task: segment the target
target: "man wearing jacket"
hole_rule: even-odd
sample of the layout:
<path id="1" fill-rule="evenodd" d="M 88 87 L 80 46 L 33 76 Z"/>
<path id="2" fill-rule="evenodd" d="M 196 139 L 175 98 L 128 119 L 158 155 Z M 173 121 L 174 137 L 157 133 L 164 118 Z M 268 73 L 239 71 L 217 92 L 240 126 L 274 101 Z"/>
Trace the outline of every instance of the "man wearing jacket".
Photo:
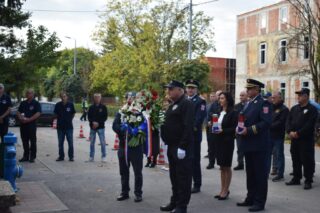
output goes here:
<path id="1" fill-rule="evenodd" d="M 105 132 L 105 121 L 107 120 L 108 114 L 107 109 L 105 105 L 101 104 L 101 94 L 97 93 L 95 94 L 94 95 L 94 104 L 92 104 L 89 108 L 88 113 L 88 117 L 90 128 L 90 156 L 89 160 L 90 162 L 94 161 L 95 150 L 95 146 L 96 134 L 98 134 L 100 140 L 101 150 L 102 155 L 101 156 L 101 161 L 104 162 L 106 161 L 106 153 Z"/>
<path id="2" fill-rule="evenodd" d="M 313 175 L 315 170 L 315 148 L 314 133 L 316 121 L 318 113 L 315 107 L 309 103 L 310 89 L 304 88 L 299 91 L 295 92 L 298 96 L 298 100 L 299 104 L 292 107 L 289 114 L 287 121 L 287 125 L 286 130 L 291 140 L 291 145 L 290 149 L 293 165 L 293 176 L 292 180 L 286 183 L 286 185 L 300 185 L 300 181 L 302 177 L 302 166 L 304 170 L 305 184 L 303 189 L 308 190 L 312 188 L 313 179 Z"/>
<path id="3" fill-rule="evenodd" d="M 274 92 L 272 96 L 273 109 L 272 116 L 272 122 L 270 130 L 271 137 L 272 143 L 274 147 L 273 149 L 274 151 L 276 162 L 273 163 L 275 164 L 277 169 L 276 173 L 277 175 L 271 180 L 275 182 L 282 180 L 284 176 L 285 161 L 284 154 L 284 144 L 285 132 L 286 120 L 289 112 L 288 108 L 284 105 L 284 100 L 283 102 L 282 94 L 278 91 L 279 92 Z"/>

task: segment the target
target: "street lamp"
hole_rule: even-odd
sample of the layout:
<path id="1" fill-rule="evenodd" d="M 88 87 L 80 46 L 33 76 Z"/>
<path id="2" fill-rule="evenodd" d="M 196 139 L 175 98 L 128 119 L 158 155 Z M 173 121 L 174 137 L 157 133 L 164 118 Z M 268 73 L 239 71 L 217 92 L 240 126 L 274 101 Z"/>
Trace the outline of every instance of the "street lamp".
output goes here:
<path id="1" fill-rule="evenodd" d="M 74 50 L 74 61 L 73 70 L 73 74 L 76 75 L 76 71 L 77 57 L 76 43 L 76 39 L 74 38 L 68 37 L 70 36 L 66 36 L 64 37 L 70 39 L 74 40 L 74 45 L 75 43 Z"/>

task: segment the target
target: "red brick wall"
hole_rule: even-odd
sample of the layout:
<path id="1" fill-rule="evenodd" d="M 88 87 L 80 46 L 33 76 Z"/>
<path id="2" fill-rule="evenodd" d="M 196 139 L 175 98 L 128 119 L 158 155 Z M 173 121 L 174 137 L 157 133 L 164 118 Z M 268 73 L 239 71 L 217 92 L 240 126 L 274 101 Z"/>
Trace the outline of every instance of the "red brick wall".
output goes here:
<path id="1" fill-rule="evenodd" d="M 206 59 L 209 65 L 210 65 L 211 71 L 209 75 L 209 81 L 213 83 L 213 85 L 211 85 L 213 88 L 213 90 L 225 90 L 226 88 L 226 58 L 221 58 L 207 57 Z"/>
<path id="2" fill-rule="evenodd" d="M 243 39 L 244 37 L 245 39 L 245 18 L 241 18 L 243 19 L 239 19 L 238 22 L 237 38 L 239 40 Z"/>
<path id="3" fill-rule="evenodd" d="M 247 18 L 247 37 L 252 37 L 258 35 L 258 16 L 256 15 L 252 15 Z"/>
<path id="4" fill-rule="evenodd" d="M 278 30 L 279 14 L 279 9 L 274 9 L 269 11 L 268 19 L 269 23 L 268 21 L 269 27 L 269 33 L 277 32 Z"/>

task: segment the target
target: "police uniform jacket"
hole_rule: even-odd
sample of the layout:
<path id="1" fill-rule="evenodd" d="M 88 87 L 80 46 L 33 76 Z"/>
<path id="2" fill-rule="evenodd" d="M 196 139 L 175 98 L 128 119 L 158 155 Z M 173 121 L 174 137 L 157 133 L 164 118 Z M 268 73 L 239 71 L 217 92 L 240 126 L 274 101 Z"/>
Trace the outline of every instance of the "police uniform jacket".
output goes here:
<path id="1" fill-rule="evenodd" d="M 202 131 L 202 125 L 205 118 L 207 114 L 206 109 L 206 101 L 199 96 L 200 95 L 195 95 L 190 99 L 193 103 L 195 107 L 195 112 L 194 131 Z"/>
<path id="2" fill-rule="evenodd" d="M 41 106 L 39 102 L 34 99 L 30 102 L 28 102 L 28 100 L 23 100 L 19 106 L 18 110 L 20 113 L 24 113 L 24 117 L 29 118 L 30 118 L 37 113 L 41 113 Z M 21 126 L 31 126 L 36 127 L 36 120 L 33 121 L 29 123 L 21 123 Z"/>
<path id="3" fill-rule="evenodd" d="M 8 95 L 4 94 L 0 97 L 0 116 L 4 114 L 8 109 L 8 108 L 12 107 L 12 104 L 11 99 Z M 7 124 L 8 122 L 8 116 L 6 116 L 3 120 L 3 124 Z"/>
<path id="4" fill-rule="evenodd" d="M 271 128 L 270 129 L 271 135 L 271 139 L 279 139 L 284 140 L 285 134 L 285 130 L 287 117 L 289 112 L 288 108 L 281 102 L 281 103 L 277 105 L 273 105 L 272 122 Z"/>
<path id="5" fill-rule="evenodd" d="M 258 96 L 249 102 L 247 104 L 242 111 L 245 118 L 244 124 L 247 129 L 247 135 L 240 135 L 240 139 L 241 141 L 240 145 L 240 149 L 244 152 L 267 151 L 269 146 L 270 140 L 270 128 L 272 120 L 272 107 L 269 102 L 264 100 L 260 94 Z"/>
<path id="6" fill-rule="evenodd" d="M 88 112 L 88 119 L 90 123 L 90 127 L 92 128 L 92 123 L 94 122 L 98 122 L 99 124 L 98 128 L 96 129 L 101 129 L 105 128 L 105 122 L 107 119 L 108 115 L 107 108 L 105 105 L 101 104 L 98 105 L 94 104 L 90 106 Z"/>
<path id="7" fill-rule="evenodd" d="M 287 133 L 293 132 L 297 132 L 298 136 L 299 136 L 297 140 L 300 141 L 298 140 L 314 141 L 314 135 L 315 125 L 317 118 L 318 114 L 317 110 L 314 106 L 309 103 L 306 106 L 302 107 L 300 105 L 296 105 L 292 107 L 287 120 L 287 128 L 286 126 Z"/>
<path id="8" fill-rule="evenodd" d="M 54 112 L 57 116 L 57 129 L 64 130 L 73 129 L 73 126 L 72 121 L 76 112 L 74 106 L 74 104 L 70 102 L 68 102 L 65 104 L 61 101 L 55 105 Z"/>
<path id="9" fill-rule="evenodd" d="M 183 95 L 180 99 L 170 105 L 167 110 L 165 114 L 165 121 L 161 128 L 161 136 L 165 144 L 170 146 L 187 150 L 192 146 L 193 140 L 194 117 L 194 109 L 195 105 Z"/>

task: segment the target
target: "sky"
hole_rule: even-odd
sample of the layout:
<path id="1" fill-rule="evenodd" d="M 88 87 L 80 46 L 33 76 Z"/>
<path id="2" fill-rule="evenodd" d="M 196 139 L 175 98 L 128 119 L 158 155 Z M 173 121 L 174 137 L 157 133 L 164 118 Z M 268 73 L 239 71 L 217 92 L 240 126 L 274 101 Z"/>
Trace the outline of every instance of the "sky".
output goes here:
<path id="1" fill-rule="evenodd" d="M 83 47 L 95 50 L 99 50 L 99 48 L 92 39 L 92 35 L 101 19 L 99 17 L 99 13 L 53 12 L 45 12 L 33 11 L 36 10 L 46 10 L 89 11 L 100 11 L 105 9 L 106 0 L 31 0 L 27 0 L 23 6 L 24 10 L 32 11 L 31 22 L 33 26 L 44 25 L 52 32 L 56 32 L 62 43 L 61 48 L 73 48 L 75 44 L 74 40 L 75 38 L 78 47 Z M 194 7 L 194 12 L 203 11 L 207 15 L 214 18 L 212 25 L 214 27 L 216 52 L 210 51 L 205 55 L 215 57 L 235 57 L 236 49 L 236 19 L 237 15 L 268 5 L 279 2 L 279 0 L 218 0 L 218 1 L 200 5 Z M 193 4 L 207 2 L 210 0 L 193 0 Z M 187 0 L 183 0 L 187 4 L 191 1 Z M 73 38 L 71 39 L 65 38 L 67 37 L 65 36 Z"/>

